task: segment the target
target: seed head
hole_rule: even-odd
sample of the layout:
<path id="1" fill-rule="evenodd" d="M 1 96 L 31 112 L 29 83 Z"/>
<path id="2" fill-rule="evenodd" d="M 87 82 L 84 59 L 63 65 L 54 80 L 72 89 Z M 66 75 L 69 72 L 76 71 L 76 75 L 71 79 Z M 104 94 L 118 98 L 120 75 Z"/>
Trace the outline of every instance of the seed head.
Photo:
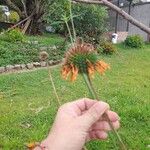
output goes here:
<path id="1" fill-rule="evenodd" d="M 78 74 L 81 73 L 79 74 L 85 73 L 89 75 L 90 77 L 93 76 L 96 71 L 97 71 L 101 74 L 104 74 L 105 70 L 106 70 L 109 68 L 110 68 L 108 64 L 101 60 L 101 61 L 98 59 L 96 51 L 94 49 L 93 45 L 88 43 L 84 43 L 80 41 L 78 41 L 68 50 L 66 54 L 64 63 L 62 69 L 62 77 L 65 79 L 67 79 L 70 74 L 71 80 L 72 81 L 76 80 Z"/>
<path id="2" fill-rule="evenodd" d="M 46 51 L 43 51 L 39 53 L 39 59 L 42 61 L 44 61 L 48 59 L 49 55 Z"/>

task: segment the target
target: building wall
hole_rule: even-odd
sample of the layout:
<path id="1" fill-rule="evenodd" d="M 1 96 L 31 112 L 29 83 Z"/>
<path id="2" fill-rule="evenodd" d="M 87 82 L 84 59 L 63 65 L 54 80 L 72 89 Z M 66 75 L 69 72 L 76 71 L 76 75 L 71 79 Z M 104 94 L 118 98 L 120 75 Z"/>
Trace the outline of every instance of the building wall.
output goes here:
<path id="1" fill-rule="evenodd" d="M 133 17 L 141 22 L 147 26 L 150 27 L 150 3 L 144 3 L 142 4 L 138 4 L 134 6 L 132 6 L 131 11 L 131 16 L 133 16 Z M 139 34 L 143 37 L 145 41 L 149 40 L 149 36 L 146 34 L 148 33 L 146 33 L 135 26 L 131 24 L 129 26 L 129 33 L 127 34 L 131 35 L 135 34 Z M 127 26 L 127 22 L 123 17 L 119 16 L 118 23 L 118 31 L 126 31 Z M 114 31 L 115 27 L 116 13 L 114 11 L 110 10 L 109 12 L 110 20 L 110 30 L 113 31 Z M 123 10 L 127 12 L 128 12 L 128 7 L 126 6 L 121 8 L 123 9 Z"/>

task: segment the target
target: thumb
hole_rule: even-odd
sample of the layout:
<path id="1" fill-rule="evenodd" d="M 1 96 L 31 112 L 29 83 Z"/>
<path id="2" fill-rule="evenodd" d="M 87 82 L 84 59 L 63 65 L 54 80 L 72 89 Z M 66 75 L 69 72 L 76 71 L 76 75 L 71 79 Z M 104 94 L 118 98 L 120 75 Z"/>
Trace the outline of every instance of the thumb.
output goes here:
<path id="1" fill-rule="evenodd" d="M 98 121 L 105 112 L 109 109 L 109 105 L 107 103 L 103 102 L 99 102 L 95 103 L 89 110 L 88 109 L 86 113 L 81 116 L 82 123 L 88 128 L 90 128 L 94 123 Z"/>

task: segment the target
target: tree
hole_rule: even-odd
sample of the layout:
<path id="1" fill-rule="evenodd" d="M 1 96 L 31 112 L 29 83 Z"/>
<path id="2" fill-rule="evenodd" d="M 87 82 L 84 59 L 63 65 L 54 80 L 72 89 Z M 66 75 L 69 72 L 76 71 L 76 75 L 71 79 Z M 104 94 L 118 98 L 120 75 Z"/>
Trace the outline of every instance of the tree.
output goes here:
<path id="1" fill-rule="evenodd" d="M 77 36 L 83 37 L 86 42 L 90 42 L 97 43 L 100 41 L 100 35 L 107 31 L 107 25 L 108 13 L 106 7 L 93 5 L 86 5 L 78 3 L 79 4 L 73 4 L 71 5 L 73 17 L 73 20 Z M 64 17 L 67 18 L 68 25 L 70 28 L 71 32 L 73 32 L 72 29 L 73 29 L 71 21 L 70 12 L 70 4 L 69 0 L 55 0 L 55 1 L 52 5 L 51 4 L 47 10 L 48 12 L 43 16 L 44 20 L 48 23 L 54 28 L 57 33 L 61 33 L 62 34 L 67 35 L 68 33 L 64 19 Z"/>
<path id="2" fill-rule="evenodd" d="M 89 4 L 93 4 L 104 5 L 108 7 L 117 12 L 119 12 L 117 13 L 123 17 L 123 18 L 127 20 L 132 24 L 136 26 L 145 32 L 149 35 L 150 35 L 150 28 L 140 22 L 131 16 L 120 8 L 110 2 L 106 0 L 72 0 L 75 2 L 85 3 Z"/>
<path id="3" fill-rule="evenodd" d="M 6 5 L 13 10 L 15 10 L 17 12 L 21 19 L 21 23 L 23 24 L 23 32 L 26 33 L 24 32 L 28 31 L 28 33 L 36 34 L 39 33 L 39 28 L 40 22 L 42 17 L 45 12 L 47 5 L 51 5 L 54 1 L 55 0 L 0 0 L 0 3 Z"/>

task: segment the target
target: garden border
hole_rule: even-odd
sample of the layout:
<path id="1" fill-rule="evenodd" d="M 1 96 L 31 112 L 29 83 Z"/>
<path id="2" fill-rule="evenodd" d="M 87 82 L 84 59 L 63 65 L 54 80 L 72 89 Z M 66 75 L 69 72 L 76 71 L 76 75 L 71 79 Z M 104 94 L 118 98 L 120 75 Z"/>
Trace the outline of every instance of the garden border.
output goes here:
<path id="1" fill-rule="evenodd" d="M 46 61 L 36 62 L 29 63 L 25 64 L 21 64 L 9 65 L 1 67 L 0 68 L 0 74 L 15 72 L 27 70 L 32 70 L 38 68 L 36 69 L 40 68 L 44 68 L 50 66 L 54 66 L 59 64 L 63 62 L 63 60 L 59 60 L 55 61 L 51 60 L 47 62 Z"/>

